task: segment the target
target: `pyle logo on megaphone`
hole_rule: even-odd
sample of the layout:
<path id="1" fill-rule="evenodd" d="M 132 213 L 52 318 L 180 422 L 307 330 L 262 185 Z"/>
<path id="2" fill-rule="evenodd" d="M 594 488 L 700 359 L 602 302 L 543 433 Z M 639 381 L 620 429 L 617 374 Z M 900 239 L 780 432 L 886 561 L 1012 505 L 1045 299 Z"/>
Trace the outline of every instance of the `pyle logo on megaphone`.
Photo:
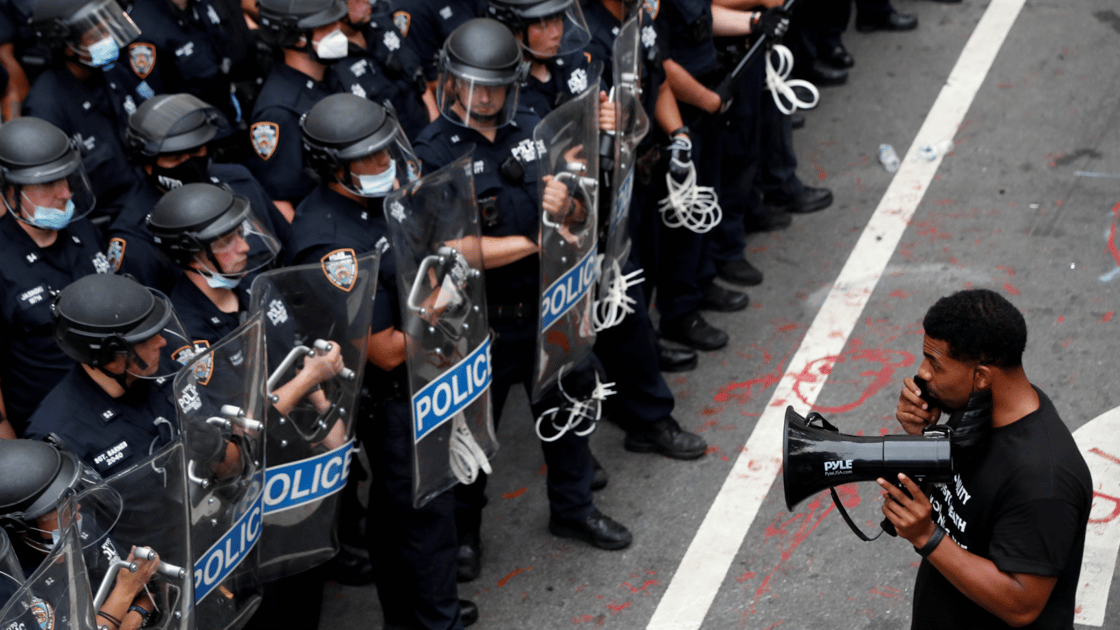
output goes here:
<path id="1" fill-rule="evenodd" d="M 839 460 L 825 461 L 824 466 L 825 476 L 831 476 L 843 474 L 850 474 L 852 471 L 852 466 L 853 460 L 850 459 L 846 460 Z"/>

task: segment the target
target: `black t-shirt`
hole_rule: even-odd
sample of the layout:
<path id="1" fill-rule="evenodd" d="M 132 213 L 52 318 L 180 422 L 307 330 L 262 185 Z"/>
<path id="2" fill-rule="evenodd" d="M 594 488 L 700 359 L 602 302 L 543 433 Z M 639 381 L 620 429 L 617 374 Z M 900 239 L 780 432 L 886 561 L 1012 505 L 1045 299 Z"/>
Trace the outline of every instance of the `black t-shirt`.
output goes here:
<path id="1" fill-rule="evenodd" d="M 1043 612 L 1028 629 L 1073 628 L 1075 599 L 1093 490 L 1089 470 L 1071 434 L 1061 420 L 1051 401 L 1038 389 L 1040 409 L 1009 425 L 993 429 L 987 452 L 979 459 L 973 472 L 959 474 L 954 482 L 929 492 L 934 519 L 952 539 L 972 553 L 993 561 L 1001 571 L 1059 578 Z M 915 586 L 912 629 L 989 629 L 1010 627 L 961 593 L 928 561 L 921 562 Z"/>

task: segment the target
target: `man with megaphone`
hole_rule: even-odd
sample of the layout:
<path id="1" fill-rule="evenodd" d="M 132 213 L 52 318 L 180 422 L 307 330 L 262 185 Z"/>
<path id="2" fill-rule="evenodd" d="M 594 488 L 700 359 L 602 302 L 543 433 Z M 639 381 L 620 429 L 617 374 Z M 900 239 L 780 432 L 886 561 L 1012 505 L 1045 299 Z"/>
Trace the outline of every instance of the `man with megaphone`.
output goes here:
<path id="1" fill-rule="evenodd" d="M 1072 628 L 1078 581 L 1093 490 L 1090 473 L 1070 433 L 1047 396 L 1029 381 L 1021 361 L 1027 338 L 1025 319 L 1011 303 L 993 291 L 973 288 L 939 299 L 924 317 L 923 360 L 916 379 L 906 378 L 895 415 L 908 434 L 917 435 L 947 412 L 960 419 L 981 398 L 990 397 L 990 421 L 958 423 L 953 444 L 954 480 L 941 486 L 922 488 L 902 472 L 895 479 L 876 480 L 885 489 L 883 512 L 901 537 L 909 541 L 922 558 L 915 585 L 912 628 Z"/>

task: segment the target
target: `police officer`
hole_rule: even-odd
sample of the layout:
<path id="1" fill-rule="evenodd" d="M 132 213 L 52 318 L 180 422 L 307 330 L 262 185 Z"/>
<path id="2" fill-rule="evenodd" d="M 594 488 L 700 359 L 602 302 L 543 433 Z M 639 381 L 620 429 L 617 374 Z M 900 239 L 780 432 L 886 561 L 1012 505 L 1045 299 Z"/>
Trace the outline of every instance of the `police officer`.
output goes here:
<path id="1" fill-rule="evenodd" d="M 37 405 L 73 366 L 73 361 L 53 342 L 50 306 L 53 296 L 71 282 L 86 275 L 111 271 L 97 229 L 85 217 L 95 202 L 82 164 L 80 146 L 54 125 L 40 119 L 25 117 L 0 125 L 0 189 L 5 213 L 0 219 L 0 293 L 4 297 L 0 317 L 3 332 L 0 336 L 0 384 L 9 419 L 18 435 Z"/>
<path id="2" fill-rule="evenodd" d="M 45 0 L 35 4 L 32 27 L 41 42 L 54 51 L 55 61 L 35 82 L 25 102 L 23 113 L 49 121 L 70 135 L 80 134 L 85 147 L 84 163 L 98 200 L 97 215 L 112 217 L 119 211 L 139 181 L 139 175 L 128 163 L 123 145 L 123 138 L 128 116 L 144 101 L 163 91 L 156 55 L 139 54 L 140 48 L 124 48 L 140 34 L 136 26 L 114 0 Z"/>
<path id="3" fill-rule="evenodd" d="M 540 197 L 538 193 L 538 154 L 531 133 L 539 118 L 517 108 L 518 90 L 525 76 L 520 44 L 510 30 L 496 20 L 481 18 L 462 24 L 446 41 L 440 55 L 440 77 L 436 94 L 442 117 L 431 124 L 417 140 L 417 151 L 427 170 L 440 169 L 473 149 L 475 191 L 479 194 L 483 237 L 482 249 L 491 327 L 498 333 L 492 347 L 493 383 L 491 391 L 495 419 L 499 417 L 510 387 L 519 382 L 527 385 L 533 369 L 537 314 L 540 298 L 538 245 Z M 570 430 L 553 442 L 541 442 L 548 468 L 547 479 L 550 504 L 550 531 L 556 536 L 578 538 L 604 550 L 628 547 L 633 537 L 625 527 L 602 514 L 595 506 L 591 494 L 593 471 L 587 438 Z M 477 578 L 480 567 L 480 527 L 485 498 L 486 475 L 481 475 L 473 485 L 457 487 L 461 580 Z M 531 407 L 535 416 L 561 404 L 556 388 Z M 548 185 L 564 189 L 563 185 L 552 179 Z"/>
<path id="4" fill-rule="evenodd" d="M 161 59 L 165 62 L 165 89 L 169 92 L 187 92 L 220 109 L 228 120 L 236 123 L 249 114 L 233 92 L 233 80 L 246 80 L 258 73 L 252 39 L 241 11 L 230 12 L 231 5 L 213 0 L 136 0 L 129 14 Z M 137 45 L 133 54 L 148 54 Z M 225 128 L 223 135 L 233 134 L 233 128 Z"/>
<path id="5" fill-rule="evenodd" d="M 643 292 L 637 287 L 631 287 L 627 294 L 634 300 L 634 311 L 617 325 L 599 332 L 595 347 L 610 380 L 616 384 L 617 394 L 609 399 L 610 418 L 627 430 L 626 449 L 641 452 L 658 452 L 674 458 L 693 459 L 704 455 L 707 443 L 696 434 L 683 430 L 672 416 L 674 397 L 659 370 L 659 357 Z M 491 14 L 511 28 L 521 43 L 526 57 L 530 60 L 529 76 L 522 86 L 522 99 L 535 102 L 534 110 L 542 116 L 587 88 L 587 57 L 582 53 L 591 36 L 575 0 L 490 0 Z M 600 118 L 601 131 L 613 130 L 613 107 L 603 102 L 600 110 L 612 115 Z M 630 273 L 640 268 L 634 247 L 629 260 L 625 262 L 623 273 Z M 694 365 L 697 356 L 689 351 Z M 606 92 L 599 94 L 605 102 Z M 605 476 L 597 470 L 598 479 Z"/>
<path id="6" fill-rule="evenodd" d="M 342 22 L 342 29 L 352 44 L 351 55 L 354 60 L 344 59 L 332 65 L 332 90 L 337 91 L 349 91 L 382 103 L 390 103 L 406 136 L 413 137 L 423 129 L 435 114 L 434 97 L 430 96 L 420 60 L 413 49 L 404 45 L 404 36 L 392 18 L 392 11 L 388 0 L 347 0 L 348 13 Z M 380 77 L 380 81 L 387 81 L 390 85 L 371 90 L 363 84 L 373 81 L 374 77 Z M 335 86 L 335 80 L 343 85 L 342 90 Z"/>
<path id="7" fill-rule="evenodd" d="M 229 186 L 235 193 L 247 199 L 255 217 L 276 236 L 282 248 L 290 239 L 290 224 L 249 171 L 242 164 L 214 164 L 210 152 L 211 143 L 224 125 L 221 112 L 190 94 L 156 95 L 143 104 L 129 119 L 126 139 L 134 162 L 139 163 L 145 180 L 108 229 L 108 257 L 116 272 L 130 274 L 144 285 L 169 292 L 179 278 L 180 269 L 159 253 L 145 219 L 165 192 L 186 184 L 203 182 Z"/>
<path id="8" fill-rule="evenodd" d="M 383 198 L 395 188 L 418 176 L 418 162 L 394 117 L 385 108 L 349 93 L 329 96 L 312 108 L 302 124 L 304 143 L 308 158 L 322 177 L 322 182 L 300 205 L 293 228 L 295 235 L 290 260 L 294 264 L 340 261 L 377 250 L 382 252 L 368 351 L 369 365 L 365 373 L 365 386 L 373 395 L 364 402 L 357 428 L 360 439 L 370 455 L 371 474 L 367 532 L 370 555 L 377 570 L 376 584 L 388 628 L 463 628 L 479 618 L 476 605 L 458 599 L 456 583 L 456 539 L 453 496 L 449 491 L 418 508 L 413 507 L 411 420 L 405 360 L 405 340 L 401 325 L 395 262 L 388 248 L 387 224 L 383 213 Z"/>
<path id="9" fill-rule="evenodd" d="M 254 107 L 250 127 L 250 140 L 253 150 L 247 165 L 291 222 L 294 217 L 294 208 L 315 186 L 315 178 L 304 170 L 299 125 L 300 117 L 332 91 L 325 82 L 328 65 L 349 55 L 349 43 L 341 28 L 341 19 L 349 13 L 345 0 L 258 0 L 259 32 L 263 41 L 282 52 L 284 63 L 276 65 L 265 81 Z"/>
<path id="10" fill-rule="evenodd" d="M 423 64 L 425 76 L 429 82 L 435 82 L 439 72 L 437 63 L 440 49 L 450 33 L 468 20 L 486 15 L 486 0 L 396 0 L 394 4 L 398 10 L 393 13 L 393 20 L 405 37 L 406 45 L 412 49 Z"/>
<path id="11" fill-rule="evenodd" d="M 63 289 L 52 304 L 55 342 L 77 365 L 72 368 L 31 416 L 24 437 L 36 439 L 54 438 L 105 477 L 126 469 L 172 440 L 178 432 L 169 378 L 177 367 L 169 359 L 169 350 L 182 345 L 186 338 L 166 297 L 128 278 L 107 273 L 83 277 Z"/>

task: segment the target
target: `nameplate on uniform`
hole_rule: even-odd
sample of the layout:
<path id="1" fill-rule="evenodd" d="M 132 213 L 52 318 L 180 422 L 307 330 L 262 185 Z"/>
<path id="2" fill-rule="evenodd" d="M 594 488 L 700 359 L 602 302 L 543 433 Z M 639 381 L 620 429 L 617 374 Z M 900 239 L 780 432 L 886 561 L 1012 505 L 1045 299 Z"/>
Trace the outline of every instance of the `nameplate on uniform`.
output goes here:
<path id="1" fill-rule="evenodd" d="M 260 538 L 262 529 L 263 505 L 263 492 L 258 492 L 256 498 L 250 503 L 248 508 L 232 526 L 194 565 L 194 583 L 196 604 L 200 602 L 235 570 L 246 557 Z"/>
<path id="2" fill-rule="evenodd" d="M 542 297 L 541 308 L 541 331 L 546 330 L 554 323 L 562 317 L 577 303 L 584 297 L 595 283 L 598 273 L 597 248 L 592 248 L 584 259 L 554 282 L 548 286 Z"/>
<path id="3" fill-rule="evenodd" d="M 354 441 L 352 440 L 342 446 L 317 456 L 285 464 L 267 468 L 265 475 L 264 503 L 266 516 L 323 499 L 340 491 L 346 484 L 350 470 Z"/>
<path id="4" fill-rule="evenodd" d="M 127 441 L 121 440 L 120 442 L 112 446 L 107 450 L 93 457 L 93 462 L 98 472 L 103 473 L 111 469 L 111 468 L 131 455 L 132 451 Z"/>
<path id="5" fill-rule="evenodd" d="M 490 385 L 492 378 L 492 371 L 490 367 L 490 347 L 491 341 L 488 336 L 485 341 L 464 358 L 437 378 L 429 383 L 412 397 L 412 409 L 414 424 L 414 439 L 417 443 L 431 431 L 456 415 L 481 395 Z"/>

